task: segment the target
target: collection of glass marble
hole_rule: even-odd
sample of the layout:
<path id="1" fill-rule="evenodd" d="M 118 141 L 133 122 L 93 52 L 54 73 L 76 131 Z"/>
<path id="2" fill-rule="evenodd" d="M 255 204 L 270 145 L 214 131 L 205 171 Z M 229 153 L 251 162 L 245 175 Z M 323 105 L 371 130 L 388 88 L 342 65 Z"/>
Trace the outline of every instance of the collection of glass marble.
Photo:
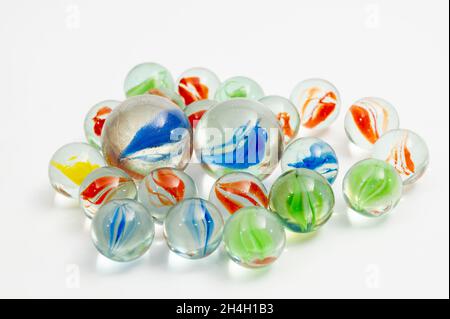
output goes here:
<path id="1" fill-rule="evenodd" d="M 320 79 L 312 79 L 301 82 L 293 90 L 290 99 L 279 96 L 265 96 L 261 87 L 254 81 L 245 77 L 234 77 L 223 82 L 211 71 L 203 68 L 193 68 L 183 73 L 175 83 L 167 68 L 154 63 L 144 63 L 133 68 L 126 77 L 124 88 L 127 99 L 122 102 L 109 100 L 98 103 L 86 115 L 84 127 L 87 143 L 66 144 L 54 154 L 49 165 L 49 179 L 55 190 L 66 196 L 78 199 L 87 217 L 92 219 L 91 232 L 93 243 L 100 253 L 114 261 L 131 261 L 143 255 L 151 246 L 155 231 L 154 223 L 163 224 L 165 239 L 170 250 L 183 257 L 194 259 L 206 257 L 216 250 L 223 241 L 229 257 L 238 264 L 253 268 L 266 266 L 274 262 L 283 252 L 286 241 L 285 229 L 299 233 L 314 232 L 332 217 L 335 199 L 331 184 L 335 181 L 339 167 L 336 153 L 330 145 L 316 137 L 297 138 L 300 126 L 313 130 L 328 128 L 337 118 L 341 104 L 339 93 L 331 83 Z M 356 163 L 346 174 L 343 183 L 343 195 L 350 208 L 364 216 L 377 217 L 392 211 L 401 198 L 403 185 L 414 183 L 425 172 L 429 157 L 427 146 L 419 135 L 411 131 L 399 128 L 399 119 L 395 108 L 385 100 L 371 97 L 358 100 L 348 109 L 345 119 L 345 131 L 350 141 L 358 146 L 372 151 L 371 158 Z M 207 200 L 198 197 L 195 181 L 183 171 L 191 159 L 193 150 L 205 171 L 217 179 Z M 283 174 L 276 179 L 269 193 L 261 181 L 272 173 L 280 162 Z"/>

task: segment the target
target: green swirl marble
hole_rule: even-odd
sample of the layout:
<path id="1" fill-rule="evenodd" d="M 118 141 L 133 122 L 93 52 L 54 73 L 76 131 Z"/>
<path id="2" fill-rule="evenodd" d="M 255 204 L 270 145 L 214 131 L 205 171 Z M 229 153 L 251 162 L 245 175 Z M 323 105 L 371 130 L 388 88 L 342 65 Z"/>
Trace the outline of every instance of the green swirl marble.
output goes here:
<path id="1" fill-rule="evenodd" d="M 285 247 L 286 237 L 284 229 L 277 219 L 272 213 L 261 207 L 248 207 L 239 210 L 228 219 L 224 232 L 224 241 L 226 249 L 231 259 L 241 265 L 252 268 L 267 266 L 275 261 L 280 255 Z"/>
<path id="2" fill-rule="evenodd" d="M 383 215 L 391 211 L 398 203 L 402 195 L 402 181 L 400 176 L 392 166 L 383 161 L 375 159 L 367 159 L 357 163 L 349 170 L 344 178 L 343 187 L 343 191 L 344 197 L 348 205 L 355 211 L 367 216 L 374 217 Z"/>
<path id="3" fill-rule="evenodd" d="M 327 180 L 317 172 L 302 168 L 289 171 L 280 176 L 273 185 L 269 197 L 269 205 L 271 210 L 278 215 L 285 226 L 290 230 L 295 232 L 304 233 L 315 231 L 327 221 L 331 217 L 335 201 L 333 190 Z"/>

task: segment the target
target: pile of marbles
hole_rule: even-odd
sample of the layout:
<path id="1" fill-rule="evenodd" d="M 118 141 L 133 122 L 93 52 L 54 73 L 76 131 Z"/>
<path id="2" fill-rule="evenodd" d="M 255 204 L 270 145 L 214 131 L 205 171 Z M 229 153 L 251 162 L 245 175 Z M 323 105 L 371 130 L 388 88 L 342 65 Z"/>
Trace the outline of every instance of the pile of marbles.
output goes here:
<path id="1" fill-rule="evenodd" d="M 155 223 L 163 226 L 165 239 L 170 250 L 179 255 L 191 259 L 205 258 L 223 243 L 230 259 L 243 266 L 253 268 L 270 265 L 282 254 L 286 243 L 286 230 L 299 233 L 315 232 L 332 217 L 335 199 L 331 185 L 335 182 L 339 168 L 338 158 L 330 145 L 318 137 L 297 138 L 299 129 L 316 130 L 327 128 L 337 119 L 341 105 L 340 95 L 335 86 L 325 80 L 311 79 L 303 81 L 295 87 L 289 99 L 279 96 L 266 96 L 258 83 L 251 79 L 239 76 L 221 82 L 213 72 L 204 68 L 193 68 L 181 74 L 176 83 L 167 69 L 157 63 L 144 63 L 133 68 L 126 77 L 124 87 L 126 98 L 123 102 L 108 100 L 95 104 L 85 117 L 84 127 L 87 143 L 70 143 L 56 151 L 49 164 L 49 180 L 57 192 L 78 200 L 86 216 L 91 219 L 91 234 L 93 243 L 100 253 L 110 259 L 124 262 L 137 259 L 150 248 L 155 234 Z M 429 156 L 427 146 L 420 136 L 411 131 L 399 128 L 399 117 L 394 107 L 384 99 L 370 97 L 357 100 L 348 110 L 345 117 L 345 132 L 351 142 L 372 152 L 372 156 L 353 165 L 343 179 L 343 194 L 348 207 L 364 216 L 377 217 L 392 211 L 401 198 L 403 185 L 415 183 L 422 175 L 428 164 Z M 194 150 L 196 157 L 205 171 L 216 179 L 208 199 L 198 197 L 196 183 L 184 170 L 191 160 Z M 279 163 L 283 172 L 268 191 L 261 181 L 273 173 Z"/>

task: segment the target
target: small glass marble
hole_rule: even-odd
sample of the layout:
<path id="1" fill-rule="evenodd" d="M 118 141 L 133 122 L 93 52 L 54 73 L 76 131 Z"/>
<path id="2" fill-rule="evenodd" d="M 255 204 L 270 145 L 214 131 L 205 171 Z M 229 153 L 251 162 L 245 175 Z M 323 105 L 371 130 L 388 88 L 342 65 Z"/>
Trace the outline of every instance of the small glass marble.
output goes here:
<path id="1" fill-rule="evenodd" d="M 197 101 L 211 99 L 213 99 L 218 88 L 220 84 L 220 81 L 216 74 L 206 68 L 196 67 L 183 72 L 177 82 L 178 92 L 183 99 L 185 104 L 188 105 Z"/>
<path id="2" fill-rule="evenodd" d="M 390 103 L 383 99 L 374 97 L 367 97 L 356 101 L 349 109 L 346 114 L 344 124 L 346 135 L 352 143 L 362 148 L 370 150 L 376 142 L 382 135 L 391 130 L 399 128 L 399 118 L 396 110 Z"/>
<path id="3" fill-rule="evenodd" d="M 336 119 L 339 113 L 341 102 L 340 96 L 338 91 L 334 85 L 327 81 L 322 79 L 309 79 L 299 83 L 294 89 L 291 94 L 291 101 L 297 106 L 303 126 L 309 129 L 324 129 L 330 126 Z"/>
<path id="4" fill-rule="evenodd" d="M 224 232 L 224 242 L 226 250 L 230 258 L 239 265 L 250 268 L 258 268 L 267 266 L 275 262 L 283 252 L 286 241 L 286 236 L 284 228 L 274 214 L 261 207 L 247 207 L 239 210 L 231 217 L 227 221 Z"/>
<path id="5" fill-rule="evenodd" d="M 344 178 L 343 185 L 343 192 L 344 198 L 349 207 L 360 214 L 370 217 L 376 217 L 381 216 L 393 210 L 402 197 L 402 181 L 399 175 L 391 165 L 381 160 L 375 159 L 367 159 L 357 163 L 351 167 Z"/>
<path id="6" fill-rule="evenodd" d="M 205 257 L 209 255 L 217 249 L 221 242 L 223 234 L 224 222 L 222 215 L 218 209 L 210 202 L 199 198 L 190 198 L 182 201 L 170 209 L 164 224 L 164 236 L 169 247 L 172 251 L 181 256 L 190 259 L 197 259 Z"/>
<path id="7" fill-rule="evenodd" d="M 198 123 L 206 112 L 210 109 L 217 104 L 217 102 L 213 100 L 199 100 L 199 101 L 189 104 L 184 111 L 189 120 L 190 123 L 192 128 L 195 129 Z"/>
<path id="8" fill-rule="evenodd" d="M 127 97 L 129 97 L 146 94 L 153 89 L 166 89 L 169 91 L 174 91 L 174 81 L 172 76 L 166 68 L 156 63 L 144 63 L 136 66 L 127 74 L 124 84 L 124 90 Z"/>
<path id="9" fill-rule="evenodd" d="M 270 210 L 278 216 L 286 228 L 294 232 L 302 233 L 306 233 L 315 231 L 327 222 L 332 215 L 335 199 L 333 191 L 329 183 L 323 176 L 316 172 L 308 169 L 299 168 L 285 172 L 274 182 L 269 195 L 269 204 Z"/>
<path id="10" fill-rule="evenodd" d="M 131 177 L 122 170 L 114 167 L 102 167 L 91 172 L 84 180 L 79 189 L 79 197 L 81 206 L 88 218 L 92 218 L 101 206 L 114 199 L 135 199 L 137 195 L 137 189 L 135 184 Z"/>
<path id="11" fill-rule="evenodd" d="M 283 172 L 293 169 L 302 168 L 313 170 L 325 177 L 330 184 L 334 183 L 337 176 L 339 167 L 336 153 L 330 145 L 321 139 L 313 137 L 304 137 L 306 138 L 301 138 L 294 141 L 288 146 L 283 155 L 281 162 L 281 167 Z"/>
<path id="12" fill-rule="evenodd" d="M 217 90 L 214 99 L 219 102 L 227 101 L 227 100 L 239 98 L 244 98 L 254 100 L 258 100 L 264 96 L 263 90 L 259 84 L 253 80 L 249 78 L 241 76 L 236 76 L 238 77 L 233 77 L 221 83 L 221 84 Z"/>
<path id="13" fill-rule="evenodd" d="M 113 100 L 107 100 L 98 103 L 91 108 L 85 118 L 84 123 L 84 130 L 87 141 L 93 146 L 99 150 L 101 149 L 101 136 L 104 124 L 107 118 L 112 111 L 121 102 Z"/>
<path id="14" fill-rule="evenodd" d="M 262 182 L 255 176 L 249 173 L 237 172 L 232 172 L 220 177 L 214 184 L 209 195 L 209 199 L 222 213 L 225 219 L 226 219 L 240 209 L 246 207 L 258 206 L 260 207 L 267 208 L 268 204 L 268 193 Z"/>
<path id="15" fill-rule="evenodd" d="M 429 164 L 429 150 L 424 140 L 417 134 L 409 130 L 401 129 L 390 131 L 381 136 L 375 144 L 372 151 L 373 157 L 390 163 L 396 170 L 399 173 L 404 185 L 415 183 L 424 173 Z"/>
<path id="16" fill-rule="evenodd" d="M 284 140 L 286 144 L 288 143 L 297 136 L 300 124 L 300 116 L 298 112 L 296 107 L 292 103 L 292 102 L 285 98 L 280 96 L 273 95 L 271 96 L 266 96 L 260 99 L 259 101 L 268 107 L 276 116 L 282 130 L 284 136 Z"/>
<path id="17" fill-rule="evenodd" d="M 170 208 L 185 199 L 195 197 L 197 193 L 196 186 L 192 178 L 181 170 L 166 167 L 164 168 L 159 168 L 154 170 L 140 182 L 138 196 L 140 201 L 148 210 L 152 215 L 157 223 L 162 224 L 164 221 Z"/>
<path id="18" fill-rule="evenodd" d="M 152 243 L 155 232 L 153 218 L 143 205 L 133 200 L 127 199 L 113 200 L 100 207 L 97 213 L 92 220 L 91 235 L 94 245 L 101 254 L 112 260 L 122 262 L 126 262 L 134 260 L 140 257 L 148 250 Z"/>
<path id="19" fill-rule="evenodd" d="M 48 168 L 49 179 L 51 184 L 56 191 L 68 197 L 74 198 L 78 198 L 79 187 L 87 176 L 94 170 L 106 165 L 105 161 L 100 153 L 92 146 L 86 143 L 71 143 L 65 145 L 56 151 L 50 161 Z"/>

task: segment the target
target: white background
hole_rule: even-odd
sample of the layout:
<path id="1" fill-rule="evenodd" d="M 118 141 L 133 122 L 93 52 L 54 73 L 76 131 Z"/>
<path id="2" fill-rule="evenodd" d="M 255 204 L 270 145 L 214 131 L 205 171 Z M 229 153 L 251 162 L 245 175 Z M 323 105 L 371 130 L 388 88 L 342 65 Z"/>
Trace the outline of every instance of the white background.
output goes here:
<path id="1" fill-rule="evenodd" d="M 0 168 L 0 230 L 0 297 L 182 297 L 270 297 L 304 298 L 323 297 L 449 297 L 449 82 L 448 1 L 397 1 L 365 0 L 320 1 L 206 0 L 153 1 L 11 0 L 1 0 L 0 5 Z M 334 186 L 337 200 L 334 217 L 315 235 L 289 235 L 287 249 L 276 264 L 265 270 L 247 270 L 231 263 L 222 250 L 202 261 L 188 261 L 169 252 L 159 231 L 150 252 L 138 261 L 130 264 L 117 264 L 100 257 L 91 243 L 86 219 L 75 203 L 55 195 L 48 182 L 47 165 L 52 153 L 64 143 L 83 140 L 82 120 L 91 106 L 103 99 L 123 99 L 122 84 L 127 71 L 136 64 L 145 61 L 156 61 L 168 67 L 175 77 L 191 66 L 202 66 L 212 69 L 223 79 L 235 75 L 245 75 L 256 79 L 268 94 L 288 95 L 298 81 L 311 77 L 325 77 L 338 87 L 344 100 L 340 118 L 322 137 L 335 147 L 341 163 L 340 175 Z M 342 177 L 351 164 L 368 155 L 349 146 L 343 128 L 344 112 L 354 100 L 366 96 L 380 96 L 392 102 L 399 111 L 402 127 L 414 130 L 427 141 L 432 160 L 426 175 L 415 185 L 407 190 L 398 208 L 384 219 L 368 220 L 347 212 L 341 193 Z M 194 175 L 205 196 L 212 179 L 203 177 L 198 168 L 191 166 L 187 171 Z M 270 187 L 273 177 L 265 183 Z"/>

